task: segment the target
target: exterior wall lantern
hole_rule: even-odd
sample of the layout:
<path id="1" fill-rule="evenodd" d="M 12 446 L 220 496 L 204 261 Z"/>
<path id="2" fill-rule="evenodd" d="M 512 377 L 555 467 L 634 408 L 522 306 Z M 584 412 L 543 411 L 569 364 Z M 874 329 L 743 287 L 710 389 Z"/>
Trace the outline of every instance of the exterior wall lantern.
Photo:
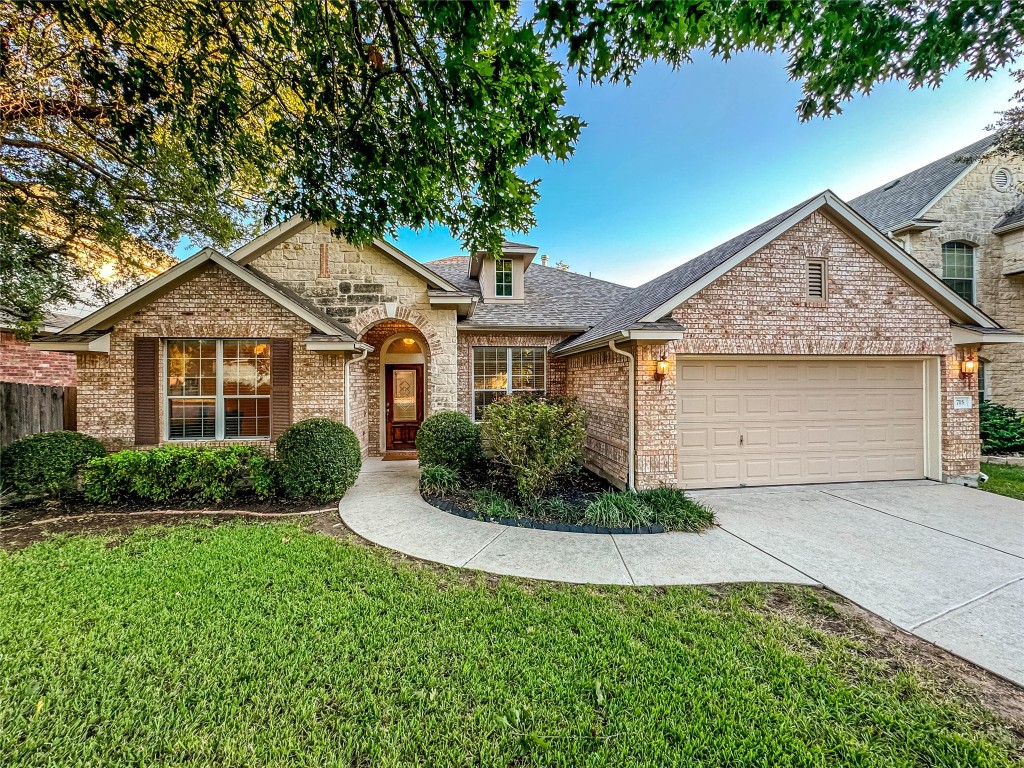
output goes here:
<path id="1" fill-rule="evenodd" d="M 662 385 L 669 372 L 669 368 L 670 364 L 665 355 L 663 353 L 660 358 L 657 360 L 653 377 L 654 381 L 659 382 L 659 392 L 661 392 Z"/>
<path id="2" fill-rule="evenodd" d="M 968 353 L 961 359 L 960 368 L 960 378 L 969 381 L 976 375 L 978 368 L 978 359 L 972 354 Z"/>

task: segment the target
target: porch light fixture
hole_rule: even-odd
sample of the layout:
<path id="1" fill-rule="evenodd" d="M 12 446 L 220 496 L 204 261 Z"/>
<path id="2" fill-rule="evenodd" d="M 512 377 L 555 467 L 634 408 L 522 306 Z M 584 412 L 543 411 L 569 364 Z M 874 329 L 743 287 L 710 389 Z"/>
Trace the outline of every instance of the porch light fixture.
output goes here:
<path id="1" fill-rule="evenodd" d="M 653 377 L 654 381 L 659 382 L 659 393 L 664 381 L 669 372 L 669 362 L 663 353 L 660 358 L 657 360 Z"/>
<path id="2" fill-rule="evenodd" d="M 978 359 L 972 354 L 967 354 L 961 359 L 960 368 L 960 379 L 971 380 L 976 375 L 978 368 Z"/>

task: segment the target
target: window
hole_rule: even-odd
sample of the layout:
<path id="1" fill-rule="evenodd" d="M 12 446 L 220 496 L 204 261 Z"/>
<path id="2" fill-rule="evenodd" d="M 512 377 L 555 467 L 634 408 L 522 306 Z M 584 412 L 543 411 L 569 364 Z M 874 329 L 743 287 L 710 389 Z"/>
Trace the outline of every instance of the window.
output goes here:
<path id="1" fill-rule="evenodd" d="M 495 264 L 495 297 L 513 297 L 513 268 L 511 259 L 496 259 Z"/>
<path id="2" fill-rule="evenodd" d="M 978 398 L 979 402 L 985 402 L 991 400 L 989 372 L 985 361 L 979 359 L 977 376 L 978 394 Z"/>
<path id="3" fill-rule="evenodd" d="M 270 438 L 270 346 L 268 340 L 210 340 L 186 339 L 168 341 L 166 347 L 166 387 L 167 439 L 174 440 L 249 439 Z"/>
<path id="4" fill-rule="evenodd" d="M 508 394 L 517 393 L 530 393 L 543 394 L 545 390 L 545 347 L 474 347 L 473 352 L 473 386 L 474 420 L 481 420 L 486 405 Z"/>
<path id="5" fill-rule="evenodd" d="M 974 262 L 975 254 L 974 249 L 971 245 L 961 242 L 949 242 L 942 245 L 942 257 L 943 279 L 944 283 L 965 300 L 973 304 L 975 300 L 974 279 Z"/>
<path id="6" fill-rule="evenodd" d="M 808 264 L 807 289 L 807 295 L 809 299 L 826 300 L 826 263 L 822 260 L 810 260 Z"/>

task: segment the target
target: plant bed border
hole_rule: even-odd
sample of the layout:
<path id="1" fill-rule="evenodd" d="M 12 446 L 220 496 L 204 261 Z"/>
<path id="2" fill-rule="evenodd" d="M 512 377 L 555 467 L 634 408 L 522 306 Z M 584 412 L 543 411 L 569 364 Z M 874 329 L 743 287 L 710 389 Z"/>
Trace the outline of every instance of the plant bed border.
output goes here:
<path id="1" fill-rule="evenodd" d="M 592 534 L 657 534 L 666 533 L 664 526 L 660 524 L 630 528 L 614 528 L 590 525 L 583 525 L 563 523 L 552 523 L 533 520 L 528 518 L 487 516 L 464 508 L 440 497 L 420 493 L 421 497 L 430 505 L 447 513 L 467 519 L 513 527 L 560 532 Z"/>

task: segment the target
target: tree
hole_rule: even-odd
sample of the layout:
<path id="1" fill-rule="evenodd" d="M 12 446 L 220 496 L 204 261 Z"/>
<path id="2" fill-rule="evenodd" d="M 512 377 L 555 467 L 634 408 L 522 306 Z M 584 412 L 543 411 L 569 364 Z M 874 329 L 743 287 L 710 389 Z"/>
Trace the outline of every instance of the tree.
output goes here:
<path id="1" fill-rule="evenodd" d="M 565 72 L 596 83 L 629 79 L 643 62 L 655 59 L 681 66 L 696 48 L 726 58 L 743 49 L 787 51 L 790 75 L 803 82 L 800 119 L 836 114 L 844 101 L 884 80 L 902 79 L 914 86 L 937 85 L 954 67 L 965 63 L 972 77 L 985 77 L 1020 52 L 1024 10 L 1016 3 L 907 0 L 661 0 L 540 0 L 525 19 L 509 1 L 376 0 L 7 0 L 0 5 L 0 201 L 5 219 L 0 227 L 0 301 L 29 312 L 58 291 L 70 263 L 68 238 L 119 248 L 133 237 L 165 247 L 181 234 L 224 245 L 250 228 L 297 213 L 335 226 L 337 232 L 358 245 L 406 226 L 445 225 L 471 249 L 496 250 L 505 231 L 531 228 L 539 181 L 521 176 L 530 158 L 569 159 L 584 123 L 564 110 Z"/>

